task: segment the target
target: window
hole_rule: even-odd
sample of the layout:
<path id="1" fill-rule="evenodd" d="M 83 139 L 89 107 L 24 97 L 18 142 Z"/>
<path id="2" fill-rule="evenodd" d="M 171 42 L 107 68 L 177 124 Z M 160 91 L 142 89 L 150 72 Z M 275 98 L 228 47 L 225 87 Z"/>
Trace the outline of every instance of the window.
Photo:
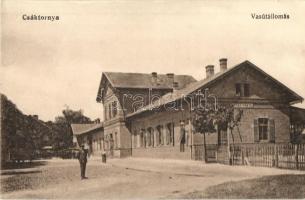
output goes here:
<path id="1" fill-rule="evenodd" d="M 172 143 L 172 135 L 171 137 L 172 131 L 172 125 L 173 124 L 169 123 L 165 126 L 167 127 L 166 136 L 166 141 L 167 145 L 173 144 Z"/>
<path id="2" fill-rule="evenodd" d="M 151 138 L 149 138 L 150 146 L 152 146 L 153 148 L 154 144 L 154 132 L 153 128 L 149 127 L 148 130 L 148 132 L 149 136 L 147 136 Z"/>
<path id="3" fill-rule="evenodd" d="M 169 143 L 174 146 L 174 123 L 168 123 L 167 126 L 167 128 L 169 132 Z"/>
<path id="4" fill-rule="evenodd" d="M 110 120 L 112 118 L 111 111 L 112 111 L 111 108 L 111 104 L 108 105 L 109 111 L 108 109 L 109 114 L 108 112 L 109 118 Z"/>
<path id="5" fill-rule="evenodd" d="M 271 142 L 275 142 L 275 121 L 276 120 L 264 117 L 262 118 L 260 118 L 254 119 L 254 138 L 255 142 L 266 141 Z"/>
<path id="6" fill-rule="evenodd" d="M 241 97 L 249 97 L 250 95 L 250 85 L 247 83 L 237 83 L 235 84 L 236 96 Z"/>
<path id="7" fill-rule="evenodd" d="M 102 145 L 102 140 L 103 139 L 99 138 L 99 150 L 102 150 L 102 146 L 101 143 Z"/>
<path id="8" fill-rule="evenodd" d="M 94 152 L 96 149 L 95 144 L 96 146 L 95 139 L 93 139 L 93 148 L 92 148 Z"/>
<path id="9" fill-rule="evenodd" d="M 258 120 L 259 136 L 259 140 L 268 140 L 268 119 L 266 118 L 259 118 Z"/>
<path id="10" fill-rule="evenodd" d="M 160 124 L 158 127 L 157 125 L 157 144 L 159 145 L 163 145 L 164 143 L 163 135 L 162 132 L 163 128 Z"/>
<path id="11" fill-rule="evenodd" d="M 218 130 L 218 136 L 219 134 L 218 140 L 218 144 L 221 145 L 226 145 L 227 143 L 227 131 L 225 130 Z"/>
<path id="12" fill-rule="evenodd" d="M 116 131 L 115 134 L 115 148 L 118 148 L 118 135 Z"/>
<path id="13" fill-rule="evenodd" d="M 248 83 L 245 83 L 244 86 L 244 97 L 249 97 L 250 95 L 250 88 Z"/>
<path id="14" fill-rule="evenodd" d="M 147 136 L 146 140 L 147 142 L 147 146 L 151 146 L 151 133 L 149 128 L 146 133 L 146 138 Z"/>
<path id="15" fill-rule="evenodd" d="M 110 150 L 113 150 L 114 146 L 113 135 L 112 133 L 109 135 L 110 137 L 109 141 L 110 145 Z"/>
<path id="16" fill-rule="evenodd" d="M 117 101 L 113 101 L 115 102 L 112 102 L 113 116 L 114 117 L 116 117 L 117 113 Z"/>
<path id="17" fill-rule="evenodd" d="M 107 107 L 108 106 L 104 106 L 104 116 L 106 121 L 108 119 L 107 114 L 108 116 Z"/>
<path id="18" fill-rule="evenodd" d="M 240 97 L 241 95 L 241 85 L 242 84 L 239 83 L 235 84 L 236 92 L 236 96 Z"/>
<path id="19" fill-rule="evenodd" d="M 143 147 L 144 145 L 144 137 L 143 133 L 144 135 L 143 131 L 141 131 L 140 136 L 140 147 Z"/>
<path id="20" fill-rule="evenodd" d="M 147 143 L 146 138 L 146 136 L 145 129 L 142 129 L 141 132 L 141 144 L 142 142 L 141 146 L 144 147 L 146 147 L 146 141 Z"/>

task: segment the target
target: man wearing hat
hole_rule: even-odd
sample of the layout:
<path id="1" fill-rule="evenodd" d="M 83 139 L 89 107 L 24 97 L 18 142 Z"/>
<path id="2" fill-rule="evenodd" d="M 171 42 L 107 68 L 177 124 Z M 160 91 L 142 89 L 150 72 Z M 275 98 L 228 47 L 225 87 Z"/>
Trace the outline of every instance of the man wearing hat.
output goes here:
<path id="1" fill-rule="evenodd" d="M 81 145 L 81 148 L 78 154 L 78 158 L 80 165 L 81 175 L 81 179 L 87 179 L 87 177 L 85 177 L 86 166 L 88 153 L 86 149 L 85 150 L 84 145 Z"/>
<path id="2" fill-rule="evenodd" d="M 184 152 L 184 148 L 186 140 L 185 130 L 185 126 L 183 121 L 180 121 L 180 152 Z"/>

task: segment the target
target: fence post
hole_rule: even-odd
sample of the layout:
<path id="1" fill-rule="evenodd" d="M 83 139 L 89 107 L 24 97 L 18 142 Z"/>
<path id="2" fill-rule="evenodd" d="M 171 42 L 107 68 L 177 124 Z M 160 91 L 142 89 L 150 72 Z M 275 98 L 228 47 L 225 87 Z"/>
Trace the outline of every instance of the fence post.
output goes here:
<path id="1" fill-rule="evenodd" d="M 241 147 L 241 153 L 242 161 L 242 165 L 245 165 L 244 158 L 244 149 L 245 148 Z"/>
<path id="2" fill-rule="evenodd" d="M 296 165 L 296 169 L 299 169 L 298 156 L 298 146 L 300 145 L 296 144 L 295 144 L 294 148 L 295 146 L 294 150 L 295 148 L 295 159 Z"/>
<path id="3" fill-rule="evenodd" d="M 216 163 L 218 163 L 218 145 L 216 145 L 215 155 Z"/>
<path id="4" fill-rule="evenodd" d="M 275 147 L 275 167 L 278 168 L 278 163 L 279 159 L 278 154 L 278 149 L 276 143 L 274 147 Z"/>
<path id="5" fill-rule="evenodd" d="M 231 165 L 231 159 L 230 144 L 230 134 L 229 136 L 230 132 L 229 134 L 229 128 L 227 128 L 227 145 L 228 159 L 228 164 Z"/>

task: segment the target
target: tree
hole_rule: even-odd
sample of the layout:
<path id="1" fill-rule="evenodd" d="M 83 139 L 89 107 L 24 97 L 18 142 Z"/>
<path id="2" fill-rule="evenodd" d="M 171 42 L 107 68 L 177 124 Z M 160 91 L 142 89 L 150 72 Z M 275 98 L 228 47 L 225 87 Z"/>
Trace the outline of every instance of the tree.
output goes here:
<path id="1" fill-rule="evenodd" d="M 229 104 L 227 105 L 217 105 L 217 106 L 210 104 L 206 103 L 204 107 L 197 107 L 195 110 L 195 115 L 193 120 L 193 125 L 195 129 L 195 132 L 199 132 L 199 133 L 203 134 L 204 160 L 207 161 L 206 150 L 206 134 L 210 133 L 214 133 L 218 130 L 226 131 L 229 130 L 232 138 L 233 145 L 234 145 L 234 141 L 233 128 L 238 127 L 241 120 L 243 114 L 243 110 L 234 108 L 234 105 Z M 228 143 L 228 154 L 230 158 L 230 146 Z M 241 141 L 242 139 L 240 133 L 239 134 Z M 239 133 L 239 128 L 238 131 Z"/>
<path id="2" fill-rule="evenodd" d="M 62 116 L 59 116 L 55 117 L 55 122 L 49 122 L 49 125 L 51 125 L 55 131 L 55 135 L 53 135 L 53 142 L 55 149 L 61 149 L 71 147 L 71 146 L 73 142 L 73 132 L 72 134 L 71 124 L 75 123 L 78 124 L 84 124 L 93 123 L 93 121 L 88 117 L 87 117 L 83 114 L 83 110 L 73 110 L 66 106 L 66 107 L 62 112 Z"/>

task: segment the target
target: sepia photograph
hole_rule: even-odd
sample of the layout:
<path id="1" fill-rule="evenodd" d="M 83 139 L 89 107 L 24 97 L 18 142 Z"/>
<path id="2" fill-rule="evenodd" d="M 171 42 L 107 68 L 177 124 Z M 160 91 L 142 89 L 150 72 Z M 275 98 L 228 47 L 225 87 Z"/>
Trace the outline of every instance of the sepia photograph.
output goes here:
<path id="1" fill-rule="evenodd" d="M 305 0 L 268 0 L 252 1 L 230 0 L 146 0 L 1 0 L 0 120 L 1 152 L 0 199 L 305 199 Z"/>

